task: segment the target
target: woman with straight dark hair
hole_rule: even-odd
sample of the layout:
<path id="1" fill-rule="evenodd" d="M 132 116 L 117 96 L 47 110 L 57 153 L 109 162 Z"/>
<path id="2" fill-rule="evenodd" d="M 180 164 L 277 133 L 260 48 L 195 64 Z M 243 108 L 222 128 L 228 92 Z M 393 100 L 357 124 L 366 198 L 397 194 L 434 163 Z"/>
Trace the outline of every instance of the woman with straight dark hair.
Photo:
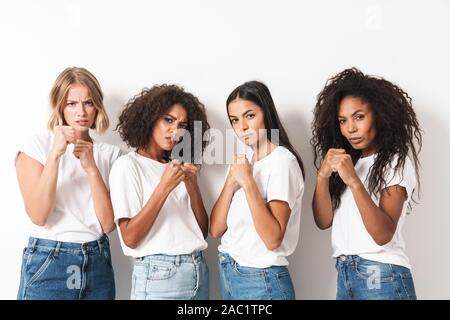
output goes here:
<path id="1" fill-rule="evenodd" d="M 252 148 L 252 153 L 248 159 L 246 155 L 234 155 L 221 193 L 212 210 L 211 217 L 210 234 L 215 238 L 222 237 L 219 248 L 219 265 L 222 299 L 295 299 L 294 287 L 287 267 L 288 263 L 287 258 L 295 250 L 299 236 L 300 210 L 304 187 L 304 173 L 301 159 L 292 146 L 278 116 L 273 100 L 267 86 L 260 82 L 250 81 L 236 88 L 229 96 L 226 103 L 229 120 L 235 132 L 244 143 Z"/>
<path id="2" fill-rule="evenodd" d="M 330 79 L 319 95 L 314 114 L 312 143 L 315 151 L 315 159 L 322 159 L 318 172 L 313 203 L 314 216 L 317 226 L 321 229 L 332 227 L 332 238 L 333 256 L 336 260 L 337 277 L 337 299 L 416 299 L 410 263 L 405 251 L 405 243 L 401 233 L 407 210 L 418 180 L 418 155 L 422 141 L 419 125 L 408 94 L 396 85 L 382 78 L 365 75 L 353 67 L 343 71 Z"/>

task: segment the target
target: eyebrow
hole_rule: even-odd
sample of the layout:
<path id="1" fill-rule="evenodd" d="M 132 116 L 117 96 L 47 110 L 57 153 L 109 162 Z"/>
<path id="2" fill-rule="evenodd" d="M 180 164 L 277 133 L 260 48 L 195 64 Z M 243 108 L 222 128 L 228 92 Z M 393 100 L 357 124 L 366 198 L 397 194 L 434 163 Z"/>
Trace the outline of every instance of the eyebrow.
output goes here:
<path id="1" fill-rule="evenodd" d="M 365 112 L 361 109 L 358 109 L 352 113 L 351 116 L 353 116 L 359 112 Z M 338 115 L 338 118 L 346 118 L 344 116 L 340 115 Z"/>
<path id="2" fill-rule="evenodd" d="M 252 109 L 248 109 L 250 110 L 246 110 L 242 115 L 243 116 L 245 116 L 247 113 L 255 111 Z M 230 119 L 232 117 L 237 118 L 237 116 L 231 115 L 229 115 Z"/>
<path id="3" fill-rule="evenodd" d="M 68 99 L 67 98 L 67 102 L 78 102 L 78 100 Z M 89 98 L 83 101 L 84 102 L 90 101 L 94 100 L 91 98 Z"/>
<path id="4" fill-rule="evenodd" d="M 164 115 L 167 116 L 174 120 L 179 120 L 177 118 L 168 113 Z M 180 123 L 187 124 L 187 121 L 180 121 Z"/>

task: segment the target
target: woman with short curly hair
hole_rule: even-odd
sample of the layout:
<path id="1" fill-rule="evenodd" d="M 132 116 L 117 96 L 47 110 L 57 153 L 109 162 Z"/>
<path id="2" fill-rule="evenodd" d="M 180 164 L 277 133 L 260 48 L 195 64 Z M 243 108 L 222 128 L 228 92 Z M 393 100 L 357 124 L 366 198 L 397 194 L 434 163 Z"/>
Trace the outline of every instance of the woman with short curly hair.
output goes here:
<path id="1" fill-rule="evenodd" d="M 418 181 L 419 154 L 422 143 L 420 128 L 408 94 L 396 85 L 382 78 L 365 75 L 353 67 L 343 71 L 329 80 L 319 95 L 314 111 L 312 143 L 314 147 L 316 165 L 319 158 L 323 161 L 318 169 L 313 205 L 315 222 L 320 229 L 326 229 L 332 226 L 332 246 L 338 274 L 337 285 L 337 299 L 416 299 L 410 264 L 404 249 L 405 245 L 401 232 L 407 210 Z"/>
<path id="2" fill-rule="evenodd" d="M 110 179 L 112 200 L 115 213 L 115 220 L 120 229 L 121 244 L 125 254 L 135 259 L 132 281 L 131 299 L 208 299 L 209 295 L 208 267 L 201 251 L 208 247 L 205 239 L 208 232 L 208 219 L 197 182 L 198 167 L 191 162 L 198 163 L 206 143 L 202 140 L 206 130 L 209 129 L 204 106 L 195 96 L 174 85 L 160 85 L 144 90 L 129 101 L 120 116 L 117 128 L 122 138 L 134 151 L 118 159 L 111 171 Z M 199 145 L 190 139 L 191 147 L 182 149 L 182 156 L 186 163 L 179 160 L 174 148 L 194 136 L 194 126 L 200 127 L 202 141 Z"/>

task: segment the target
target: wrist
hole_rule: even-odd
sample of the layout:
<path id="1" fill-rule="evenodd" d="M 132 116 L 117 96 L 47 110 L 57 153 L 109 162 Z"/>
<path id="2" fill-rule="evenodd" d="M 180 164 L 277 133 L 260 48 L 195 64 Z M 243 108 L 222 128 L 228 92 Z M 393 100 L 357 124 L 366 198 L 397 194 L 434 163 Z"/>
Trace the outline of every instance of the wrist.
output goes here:
<path id="1" fill-rule="evenodd" d="M 353 191 L 363 188 L 363 189 L 365 188 L 360 179 L 358 178 L 354 178 L 347 184 L 349 188 Z"/>
<path id="2" fill-rule="evenodd" d="M 318 181 L 319 179 L 324 180 L 329 180 L 330 176 L 331 175 L 327 175 L 320 171 L 318 171 L 317 176 Z"/>
<path id="3" fill-rule="evenodd" d="M 240 186 L 244 189 L 245 193 L 246 192 L 256 186 L 256 183 L 254 179 L 250 179 L 246 181 Z"/>

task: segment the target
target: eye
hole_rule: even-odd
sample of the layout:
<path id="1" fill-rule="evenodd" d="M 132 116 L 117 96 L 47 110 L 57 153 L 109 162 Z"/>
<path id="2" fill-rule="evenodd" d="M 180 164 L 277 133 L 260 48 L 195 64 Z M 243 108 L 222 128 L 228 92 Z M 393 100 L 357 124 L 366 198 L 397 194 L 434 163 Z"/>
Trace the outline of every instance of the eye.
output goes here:
<path id="1" fill-rule="evenodd" d="M 166 117 L 164 118 L 166 122 L 170 124 L 173 123 L 173 119 L 169 117 Z"/>
<path id="2" fill-rule="evenodd" d="M 247 119 L 253 119 L 255 116 L 255 114 L 247 114 Z"/>
<path id="3" fill-rule="evenodd" d="M 239 120 L 234 118 L 232 119 L 230 119 L 231 124 L 233 124 L 237 122 Z"/>
<path id="4" fill-rule="evenodd" d="M 180 124 L 180 128 L 186 130 L 187 130 L 188 126 L 188 124 L 184 123 L 182 124 Z"/>
<path id="5" fill-rule="evenodd" d="M 94 106 L 94 104 L 92 100 L 88 100 L 90 101 L 86 101 L 85 104 L 85 105 L 90 106 Z"/>
<path id="6" fill-rule="evenodd" d="M 340 119 L 338 120 L 340 125 L 341 125 L 345 123 L 345 119 Z"/>
<path id="7" fill-rule="evenodd" d="M 358 120 L 363 120 L 364 119 L 364 115 L 362 114 L 357 114 L 356 116 L 355 114 L 355 119 Z"/>
<path id="8" fill-rule="evenodd" d="M 67 106 L 72 107 L 76 106 L 76 102 L 69 102 L 68 101 Z"/>

